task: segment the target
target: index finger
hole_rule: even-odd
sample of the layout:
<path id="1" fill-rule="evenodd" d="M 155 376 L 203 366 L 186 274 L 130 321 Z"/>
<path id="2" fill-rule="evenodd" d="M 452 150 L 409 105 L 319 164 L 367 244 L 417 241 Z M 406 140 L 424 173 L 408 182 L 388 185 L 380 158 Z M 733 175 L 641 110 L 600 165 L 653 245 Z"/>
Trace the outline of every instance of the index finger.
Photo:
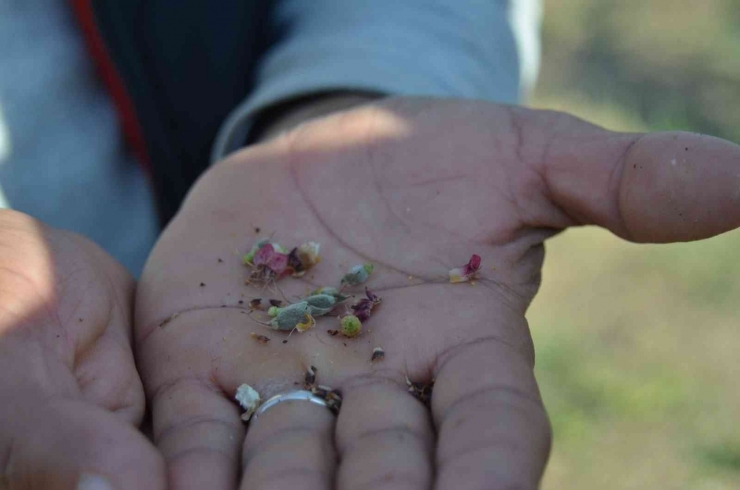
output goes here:
<path id="1" fill-rule="evenodd" d="M 463 488 L 511 488 L 534 489 L 538 487 L 549 455 L 551 442 L 551 429 L 534 376 L 534 354 L 493 336 L 459 345 L 445 352 L 438 358 L 432 398 L 432 412 L 438 435 L 436 460 L 437 472 L 436 490 L 448 490 Z"/>

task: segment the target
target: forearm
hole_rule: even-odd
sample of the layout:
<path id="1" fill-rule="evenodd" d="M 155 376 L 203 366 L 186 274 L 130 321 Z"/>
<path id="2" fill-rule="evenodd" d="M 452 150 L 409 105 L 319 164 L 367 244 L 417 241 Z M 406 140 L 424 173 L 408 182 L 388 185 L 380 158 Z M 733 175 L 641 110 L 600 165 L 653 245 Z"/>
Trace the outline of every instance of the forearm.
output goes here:
<path id="1" fill-rule="evenodd" d="M 434 0 L 423 5 L 385 0 L 369 2 L 358 0 L 320 0 L 308 3 L 291 0 L 276 1 L 270 28 L 274 35 L 274 43 L 259 61 L 256 71 L 254 88 L 243 102 L 233 110 L 222 126 L 214 143 L 211 160 L 217 162 L 246 145 L 275 133 L 255 128 L 256 118 L 279 108 L 324 98 L 351 94 L 409 96 L 428 96 L 478 99 L 515 104 L 534 78 L 537 55 L 538 0 L 514 0 L 510 2 L 481 2 L 477 0 Z"/>

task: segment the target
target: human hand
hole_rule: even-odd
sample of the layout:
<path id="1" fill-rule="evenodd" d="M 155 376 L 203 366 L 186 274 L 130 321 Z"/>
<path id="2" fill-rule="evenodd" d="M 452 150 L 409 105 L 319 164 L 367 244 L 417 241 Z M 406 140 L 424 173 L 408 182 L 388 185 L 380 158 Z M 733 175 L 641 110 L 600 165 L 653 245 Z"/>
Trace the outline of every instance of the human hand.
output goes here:
<path id="1" fill-rule="evenodd" d="M 740 225 L 740 148 L 716 138 L 685 133 L 631 134 L 608 132 L 564 114 L 474 102 L 397 98 L 319 120 L 265 144 L 242 151 L 211 169 L 197 184 L 153 252 L 137 291 L 136 340 L 144 386 L 152 403 L 155 439 L 166 460 L 173 489 L 204 488 L 262 488 L 536 488 L 543 471 L 550 445 L 550 429 L 533 374 L 534 352 L 524 313 L 538 288 L 545 239 L 567 227 L 593 223 L 635 242 L 666 242 L 704 238 Z M 384 299 L 357 340 L 329 336 L 325 329 L 338 327 L 334 319 L 320 319 L 313 329 L 289 338 L 256 325 L 245 313 L 250 298 L 273 296 L 243 283 L 247 273 L 239 258 L 256 239 L 255 227 L 287 246 L 311 240 L 320 242 L 323 260 L 303 280 L 285 279 L 278 284 L 287 295 L 303 295 L 308 287 L 334 285 L 350 265 L 369 261 L 377 268 L 367 285 Z M 246 436 L 232 395 L 240 384 L 249 383 L 265 398 L 293 388 L 309 365 L 317 366 L 320 383 L 342 390 L 344 401 L 336 422 L 326 410 L 303 402 L 280 404 L 254 422 Z M 484 259 L 478 284 L 448 284 L 447 270 L 464 264 L 474 252 Z M 416 382 L 435 382 L 430 412 L 406 391 L 405 376 Z M 371 364 L 370 354 L 377 345 L 386 351 L 385 361 Z M 251 331 L 272 337 L 266 346 L 249 337 Z"/>
<path id="2" fill-rule="evenodd" d="M 0 390 L 0 489 L 88 490 L 137 489 L 164 489 L 164 465 L 158 452 L 137 429 L 144 411 L 143 389 L 135 367 L 131 347 L 131 316 L 134 282 L 123 268 L 91 242 L 77 235 L 48 227 L 21 213 L 4 210 L 0 213 Z"/>

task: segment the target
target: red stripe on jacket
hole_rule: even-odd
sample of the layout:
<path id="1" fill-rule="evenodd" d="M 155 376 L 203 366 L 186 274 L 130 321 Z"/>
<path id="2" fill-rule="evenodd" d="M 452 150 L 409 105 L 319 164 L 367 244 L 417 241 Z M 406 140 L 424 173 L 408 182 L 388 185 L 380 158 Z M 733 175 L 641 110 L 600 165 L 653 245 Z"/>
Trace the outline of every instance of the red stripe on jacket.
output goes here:
<path id="1" fill-rule="evenodd" d="M 79 24 L 89 52 L 93 59 L 98 73 L 114 103 L 126 142 L 130 147 L 149 176 L 151 175 L 150 160 L 141 128 L 133 102 L 122 80 L 118 71 L 109 54 L 95 20 L 90 0 L 69 0 Z"/>

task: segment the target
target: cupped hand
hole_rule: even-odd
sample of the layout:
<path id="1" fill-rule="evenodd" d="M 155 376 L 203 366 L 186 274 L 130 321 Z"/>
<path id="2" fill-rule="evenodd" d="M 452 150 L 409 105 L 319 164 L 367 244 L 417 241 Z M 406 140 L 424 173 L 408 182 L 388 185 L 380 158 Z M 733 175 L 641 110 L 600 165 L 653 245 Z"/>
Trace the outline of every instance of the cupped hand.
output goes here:
<path id="1" fill-rule="evenodd" d="M 50 228 L 21 213 L 4 210 L 0 212 L 0 394 L 0 489 L 87 490 L 139 489 L 154 490 L 164 489 L 164 464 L 158 452 L 137 429 L 144 411 L 144 393 L 134 363 L 131 346 L 131 323 L 134 282 L 121 266 L 91 242 L 73 234 Z"/>
<path id="2" fill-rule="evenodd" d="M 152 403 L 155 440 L 166 460 L 171 488 L 256 489 L 277 488 L 336 489 L 403 488 L 536 488 L 550 449 L 550 428 L 533 374 L 534 350 L 524 314 L 539 285 L 545 239 L 570 226 L 595 224 L 636 242 L 664 242 L 705 238 L 740 225 L 740 149 L 726 141 L 687 133 L 630 134 L 609 132 L 564 114 L 474 102 L 420 99 L 393 99 L 312 122 L 272 141 L 244 150 L 212 168 L 198 183 L 152 253 L 137 293 L 136 340 L 146 392 Z M 335 317 L 319 318 L 315 328 L 289 337 L 259 325 L 247 314 L 250 299 L 280 297 L 275 290 L 244 285 L 248 272 L 240 258 L 258 237 L 270 236 L 286 247 L 313 240 L 321 243 L 322 262 L 300 280 L 288 278 L 277 283 L 285 296 L 297 298 L 316 286 L 335 286 L 351 265 L 369 262 L 376 266 L 367 286 L 383 299 L 359 338 L 348 339 L 326 333 L 339 326 Z M 344 402 L 336 420 L 326 409 L 303 402 L 284 403 L 266 412 L 245 431 L 233 398 L 237 386 L 248 382 L 264 397 L 296 388 L 310 364 L 318 369 L 319 383 L 342 390 Z M 473 253 L 482 256 L 481 276 L 475 283 L 449 284 L 447 272 L 466 263 Z M 406 377 L 419 384 L 435 381 L 430 410 L 407 392 Z M 385 360 L 370 362 L 374 347 L 385 349 Z M 252 332 L 272 337 L 265 345 L 249 336 Z"/>

